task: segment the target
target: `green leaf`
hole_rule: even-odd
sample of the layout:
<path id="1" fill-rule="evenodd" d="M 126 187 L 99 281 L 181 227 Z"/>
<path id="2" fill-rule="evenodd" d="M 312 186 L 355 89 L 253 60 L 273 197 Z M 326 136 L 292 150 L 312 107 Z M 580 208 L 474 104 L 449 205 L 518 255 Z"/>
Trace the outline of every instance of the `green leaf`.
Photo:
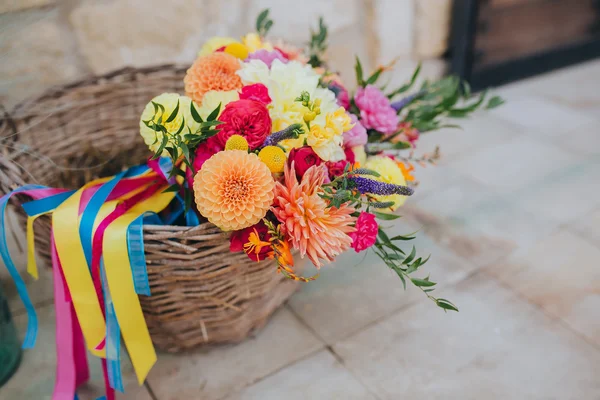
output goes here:
<path id="1" fill-rule="evenodd" d="M 190 156 L 190 151 L 186 143 L 185 142 L 181 142 L 179 146 L 181 149 L 184 156 L 186 160 L 189 160 Z"/>
<path id="2" fill-rule="evenodd" d="M 153 159 L 157 159 L 158 158 L 162 155 L 164 149 L 168 142 L 168 137 L 165 135 L 163 135 L 162 139 L 161 144 L 155 154 L 153 158 Z"/>
<path id="3" fill-rule="evenodd" d="M 377 218 L 383 220 L 395 220 L 399 218 L 400 218 L 400 216 L 395 214 L 388 213 L 384 213 L 373 211 L 373 213 L 376 217 Z"/>
<path id="4" fill-rule="evenodd" d="M 188 189 L 183 192 L 185 192 L 184 197 L 184 212 L 186 212 L 190 210 L 192 199 L 192 194 L 189 188 Z"/>
<path id="5" fill-rule="evenodd" d="M 192 100 L 190 107 L 191 114 L 194 120 L 198 123 L 202 123 L 203 121 L 203 120 L 197 111 L 194 105 L 194 103 Z"/>
<path id="6" fill-rule="evenodd" d="M 268 16 L 270 10 L 268 9 L 264 9 L 266 10 L 261 11 L 258 16 L 256 22 L 256 28 L 257 32 L 259 31 L 262 26 L 264 22 Z"/>
<path id="7" fill-rule="evenodd" d="M 462 83 L 463 96 L 468 99 L 471 95 L 471 88 L 469 83 L 465 80 L 463 80 Z"/>
<path id="8" fill-rule="evenodd" d="M 219 103 L 219 104 L 210 114 L 207 118 L 207 121 L 211 121 L 216 120 L 220 112 L 221 107 L 221 103 Z"/>
<path id="9" fill-rule="evenodd" d="M 410 254 L 404 261 L 403 264 L 407 265 L 410 264 L 415 257 L 416 255 L 416 249 L 414 245 Z"/>
<path id="10" fill-rule="evenodd" d="M 383 68 L 379 68 L 367 79 L 366 84 L 372 84 L 376 83 L 376 82 L 383 71 Z"/>
<path id="11" fill-rule="evenodd" d="M 171 114 L 166 121 L 166 123 L 172 122 L 176 117 L 178 113 L 180 104 L 179 101 L 179 99 L 175 108 Z"/>
<path id="12" fill-rule="evenodd" d="M 163 191 L 164 193 L 171 192 L 178 192 L 180 188 L 179 184 L 175 184 L 171 185 Z"/>
<path id="13" fill-rule="evenodd" d="M 416 238 L 415 234 L 419 231 L 415 231 L 415 232 L 405 235 L 399 235 L 395 236 L 390 239 L 392 241 L 407 241 L 415 239 Z"/>
<path id="14" fill-rule="evenodd" d="M 421 287 L 429 287 L 434 286 L 437 284 L 434 282 L 432 282 L 428 280 L 415 278 L 411 278 L 412 283 L 416 286 Z"/>
<path id="15" fill-rule="evenodd" d="M 435 300 L 437 305 L 441 308 L 445 309 L 446 310 L 456 311 L 458 312 L 459 311 L 457 307 L 452 303 L 448 300 L 440 298 Z"/>
<path id="16" fill-rule="evenodd" d="M 363 75 L 363 71 L 361 63 L 357 55 L 356 57 L 356 61 L 355 68 L 357 83 L 360 86 L 364 86 Z"/>
<path id="17" fill-rule="evenodd" d="M 412 148 L 412 146 L 409 142 L 397 141 L 399 142 L 394 143 L 392 147 L 392 149 L 400 150 L 405 149 Z"/>
<path id="18" fill-rule="evenodd" d="M 492 109 L 497 107 L 505 103 L 505 102 L 502 98 L 498 96 L 495 96 L 490 99 L 489 100 L 485 108 L 486 109 Z"/>
<path id="19" fill-rule="evenodd" d="M 378 234 L 382 241 L 386 243 L 391 243 L 391 242 L 388 236 L 383 229 L 379 228 L 378 230 Z"/>

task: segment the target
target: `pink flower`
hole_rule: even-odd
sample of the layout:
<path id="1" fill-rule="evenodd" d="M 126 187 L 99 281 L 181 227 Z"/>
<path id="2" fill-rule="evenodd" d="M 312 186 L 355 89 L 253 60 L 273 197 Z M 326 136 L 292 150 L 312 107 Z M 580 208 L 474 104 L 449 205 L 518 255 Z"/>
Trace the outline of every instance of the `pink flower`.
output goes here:
<path id="1" fill-rule="evenodd" d="M 272 100 L 269 95 L 268 89 L 264 84 L 260 83 L 255 83 L 255 84 L 244 86 L 241 91 L 239 95 L 240 99 L 245 99 L 258 101 L 266 105 L 270 104 Z"/>
<path id="2" fill-rule="evenodd" d="M 262 145 L 266 138 L 271 132 L 272 125 L 270 116 L 265 104 L 258 101 L 246 99 L 242 99 L 227 104 L 223 112 L 219 118 L 223 123 L 218 126 L 219 132 L 216 136 L 220 145 L 224 148 L 227 141 L 234 134 L 244 136 L 248 142 L 250 150 L 253 150 Z"/>
<path id="3" fill-rule="evenodd" d="M 202 167 L 205 161 L 209 159 L 213 155 L 218 152 L 223 150 L 225 146 L 221 146 L 215 136 L 214 136 L 203 142 L 199 145 L 196 150 L 195 155 L 193 166 L 195 171 L 199 171 Z"/>
<path id="4" fill-rule="evenodd" d="M 343 134 L 343 141 L 344 147 L 351 147 L 362 146 L 366 144 L 368 139 L 367 132 L 365 128 L 354 114 L 350 114 L 351 121 L 354 123 L 354 127 L 348 131 Z"/>
<path id="5" fill-rule="evenodd" d="M 337 102 L 341 107 L 344 107 L 347 111 L 350 107 L 350 103 L 349 94 L 346 88 L 339 82 L 335 81 L 330 81 L 328 88 L 335 93 Z"/>
<path id="6" fill-rule="evenodd" d="M 263 61 L 271 69 L 272 62 L 277 59 L 284 63 L 284 64 L 288 62 L 288 58 L 286 57 L 278 50 L 269 51 L 264 49 L 261 49 L 249 54 L 245 61 L 246 62 L 250 60 L 254 60 L 254 59 Z"/>
<path id="7" fill-rule="evenodd" d="M 395 110 L 391 107 L 389 99 L 377 88 L 372 85 L 368 85 L 364 88 L 360 87 L 355 96 L 355 102 L 360 111 L 361 117 L 361 122 L 364 127 L 368 129 L 374 129 L 380 132 L 388 135 L 394 133 L 399 122 L 399 118 Z"/>
<path id="8" fill-rule="evenodd" d="M 352 239 L 352 246 L 357 253 L 366 249 L 374 245 L 375 244 L 378 232 L 378 225 L 375 219 L 375 215 L 367 212 L 361 212 L 355 224 L 356 231 L 348 234 Z"/>

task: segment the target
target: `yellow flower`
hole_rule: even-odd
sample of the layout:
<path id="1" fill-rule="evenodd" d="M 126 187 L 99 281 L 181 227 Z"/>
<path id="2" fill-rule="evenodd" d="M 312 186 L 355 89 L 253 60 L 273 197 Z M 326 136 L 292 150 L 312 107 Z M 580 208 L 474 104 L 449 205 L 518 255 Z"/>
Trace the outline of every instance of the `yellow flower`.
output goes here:
<path id="1" fill-rule="evenodd" d="M 169 135 L 173 135 L 178 132 L 182 124 L 189 128 L 193 132 L 197 131 L 199 124 L 192 118 L 190 107 L 191 103 L 191 99 L 185 96 L 182 96 L 176 93 L 164 93 L 152 99 L 153 100 L 147 104 L 142 113 L 140 120 L 140 133 L 146 143 L 149 147 L 151 151 L 155 152 L 159 150 L 164 133 L 158 132 L 147 126 L 144 121 L 152 121 L 165 127 Z M 177 106 L 179 104 L 178 112 L 175 118 L 170 122 L 166 122 Z M 164 112 L 160 110 L 156 111 L 153 102 L 164 107 Z M 180 133 L 181 139 L 187 132 L 185 126 Z M 163 150 L 162 155 L 167 156 L 168 152 Z"/>
<path id="2" fill-rule="evenodd" d="M 267 165 L 272 173 L 279 173 L 283 172 L 286 160 L 286 156 L 284 151 L 280 148 L 276 146 L 266 146 L 259 152 L 258 156 L 261 161 Z"/>
<path id="3" fill-rule="evenodd" d="M 249 147 L 247 140 L 243 136 L 239 135 L 232 135 L 227 141 L 225 146 L 225 150 L 237 150 L 248 151 Z"/>
<path id="4" fill-rule="evenodd" d="M 256 33 L 249 33 L 242 38 L 244 44 L 247 48 L 250 53 L 254 52 L 260 49 L 273 50 L 273 46 L 268 42 L 264 42 L 260 36 Z"/>
<path id="5" fill-rule="evenodd" d="M 229 44 L 237 42 L 234 38 L 228 37 L 212 37 L 204 44 L 198 55 L 201 56 L 206 55 L 212 53 L 218 49 L 225 46 L 229 45 Z"/>
<path id="6" fill-rule="evenodd" d="M 224 51 L 229 54 L 232 55 L 237 58 L 243 60 L 247 58 L 249 53 L 248 49 L 245 45 L 235 42 L 237 43 L 232 43 L 226 46 L 226 47 Z"/>
<path id="7" fill-rule="evenodd" d="M 341 135 L 343 133 L 350 130 L 354 125 L 351 120 L 344 108 L 340 106 L 335 112 L 326 114 L 326 127 L 327 127 L 335 131 L 336 133 Z"/>
<path id="8" fill-rule="evenodd" d="M 366 152 L 365 151 L 364 146 L 356 146 L 351 148 L 355 156 L 355 161 L 361 165 L 361 166 L 365 165 L 367 158 Z"/>
<path id="9" fill-rule="evenodd" d="M 325 161 L 330 161 L 334 162 L 342 160 L 345 158 L 345 154 L 342 148 L 343 138 L 341 133 L 337 133 L 334 129 L 317 124 L 311 124 L 311 127 L 307 137 L 307 144 L 312 147 L 312 148 L 319 157 Z"/>
<path id="10" fill-rule="evenodd" d="M 200 116 L 205 120 L 220 103 L 221 105 L 219 116 L 227 104 L 233 101 L 239 100 L 239 95 L 236 90 L 226 91 L 220 91 L 212 90 L 205 93 L 200 106 L 196 108 Z"/>
<path id="11" fill-rule="evenodd" d="M 377 172 L 381 175 L 378 177 L 373 177 L 369 176 L 369 179 L 373 179 L 382 182 L 400 185 L 407 185 L 401 169 L 391 158 L 383 156 L 375 156 L 368 159 L 364 166 L 366 168 Z M 381 196 L 383 195 L 373 195 L 379 202 L 388 202 L 392 201 L 396 204 L 390 208 L 392 211 L 403 205 L 407 198 L 407 196 L 397 195 Z"/>

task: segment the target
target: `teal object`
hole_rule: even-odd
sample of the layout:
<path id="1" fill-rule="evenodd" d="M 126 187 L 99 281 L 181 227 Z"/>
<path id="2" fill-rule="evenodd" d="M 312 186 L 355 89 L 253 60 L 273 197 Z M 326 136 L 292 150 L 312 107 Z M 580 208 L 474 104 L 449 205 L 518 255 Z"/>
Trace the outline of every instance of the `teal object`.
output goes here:
<path id="1" fill-rule="evenodd" d="M 0 386 L 2 386 L 13 374 L 19 366 L 22 352 L 15 325 L 12 320 L 7 300 L 4 296 L 2 291 L 2 287 L 0 285 Z"/>

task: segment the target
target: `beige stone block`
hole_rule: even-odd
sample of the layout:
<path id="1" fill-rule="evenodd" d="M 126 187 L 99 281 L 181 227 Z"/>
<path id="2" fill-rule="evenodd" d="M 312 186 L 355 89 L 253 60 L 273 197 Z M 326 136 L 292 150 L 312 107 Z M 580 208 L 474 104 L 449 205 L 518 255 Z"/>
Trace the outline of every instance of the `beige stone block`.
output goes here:
<path id="1" fill-rule="evenodd" d="M 269 8 L 271 18 L 275 21 L 270 34 L 274 37 L 279 37 L 297 45 L 306 44 L 310 38 L 310 28 L 316 29 L 319 16 L 323 16 L 331 34 L 351 26 L 355 29 L 360 29 L 360 2 L 356 0 L 307 0 L 303 1 L 291 0 L 253 0 L 247 14 L 248 22 L 253 28 L 257 15 L 264 9 Z"/>
<path id="2" fill-rule="evenodd" d="M 66 82 L 80 76 L 80 72 L 71 57 L 68 40 L 63 34 L 57 20 L 57 11 L 33 11 L 31 12 L 0 15 L 0 25 L 2 33 L 0 37 L 0 102 L 8 106 L 20 101 L 29 96 L 40 92 L 52 85 Z"/>
<path id="3" fill-rule="evenodd" d="M 460 283 L 453 292 L 446 294 L 461 308 L 459 313 L 439 313 L 425 300 L 350 338 L 334 345 L 334 349 L 348 369 L 379 399 L 448 399 L 475 400 L 526 399 L 530 400 L 559 399 L 563 400 L 594 399 L 600 397 L 600 386 L 597 379 L 597 366 L 600 361 L 600 355 L 596 349 L 580 339 L 562 324 L 550 318 L 533 305 L 527 303 L 482 274 Z M 560 278 L 570 279 L 567 271 L 547 287 L 558 287 L 555 282 L 565 283 Z M 587 310 L 588 319 L 592 321 L 597 305 Z M 561 293 L 554 297 L 557 302 L 565 295 Z"/>
<path id="4" fill-rule="evenodd" d="M 415 5 L 416 1 L 410 0 L 377 0 L 375 3 L 375 16 L 374 27 L 379 47 L 378 50 L 378 62 L 382 63 L 386 63 L 397 57 L 407 58 L 413 53 Z"/>
<path id="5" fill-rule="evenodd" d="M 97 73 L 101 73 L 125 66 L 139 66 L 178 62 L 189 63 L 193 61 L 205 40 L 214 34 L 238 36 L 244 25 L 240 20 L 244 10 L 241 0 L 216 1 L 188 0 L 174 0 L 166 3 L 155 0 L 124 0 L 101 3 L 83 3 L 71 12 L 70 19 L 82 52 L 91 68 Z"/>
<path id="6" fill-rule="evenodd" d="M 24 10 L 37 7 L 42 7 L 56 3 L 52 0 L 3 0 L 0 4 L 0 14 L 11 12 Z"/>
<path id="7" fill-rule="evenodd" d="M 434 58 L 439 57 L 444 53 L 447 48 L 450 29 L 452 0 L 420 0 L 415 2 L 416 6 L 415 23 L 415 51 L 418 56 L 424 58 Z"/>

